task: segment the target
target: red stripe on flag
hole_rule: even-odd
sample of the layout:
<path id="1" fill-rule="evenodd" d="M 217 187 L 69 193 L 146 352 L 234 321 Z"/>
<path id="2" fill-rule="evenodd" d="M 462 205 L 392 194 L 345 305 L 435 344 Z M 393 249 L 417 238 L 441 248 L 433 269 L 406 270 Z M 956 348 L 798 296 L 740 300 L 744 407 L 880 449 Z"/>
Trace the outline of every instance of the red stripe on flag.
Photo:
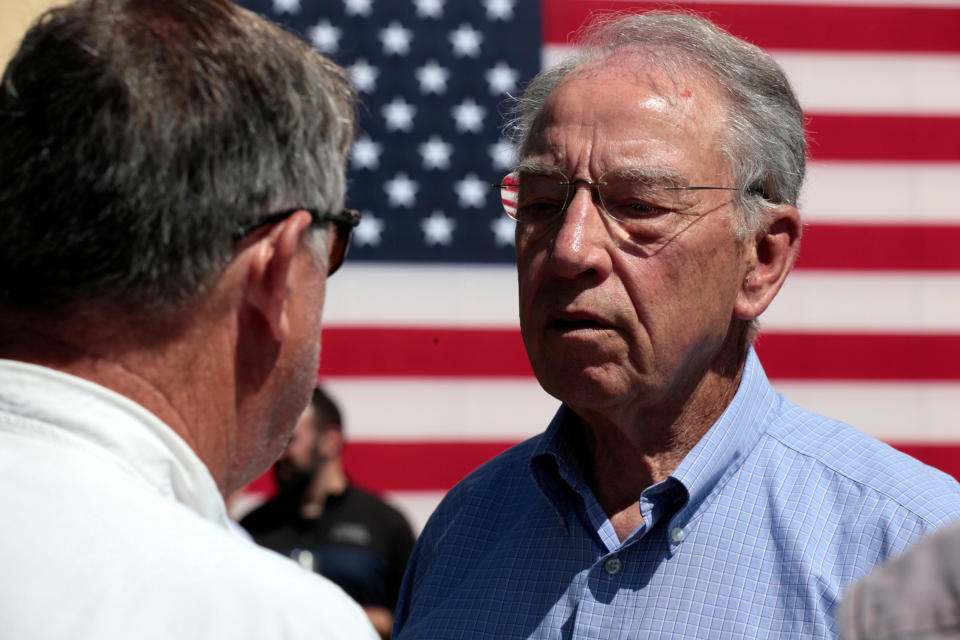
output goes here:
<path id="1" fill-rule="evenodd" d="M 960 51 L 960 7 L 872 6 L 865 5 L 845 6 L 784 4 L 665 3 L 603 0 L 569 0 L 558 2 L 542 0 L 543 41 L 565 45 L 593 12 L 614 11 L 635 11 L 682 8 L 705 16 L 734 34 L 764 48 L 775 49 L 897 52 L 902 51 L 948 53 Z"/>
<path id="2" fill-rule="evenodd" d="M 448 490 L 472 470 L 517 443 L 512 441 L 439 441 L 397 442 L 363 441 L 350 441 L 344 451 L 344 465 L 349 475 L 357 484 L 377 491 L 390 490 Z M 543 420 L 545 426 L 552 416 L 546 415 Z M 451 425 L 451 430 L 455 430 L 458 425 Z"/>
<path id="3" fill-rule="evenodd" d="M 321 377 L 378 376 L 407 377 L 528 377 L 532 375 L 518 329 L 392 328 L 388 327 L 362 328 L 329 327 L 325 329 L 322 363 L 319 373 Z M 762 332 L 756 347 L 770 378 L 800 380 L 876 380 L 933 381 L 960 380 L 960 334 L 886 334 L 880 335 Z"/>
<path id="4" fill-rule="evenodd" d="M 897 225 L 857 225 L 813 224 L 805 228 L 797 268 L 804 269 L 912 271 L 960 271 L 960 226 L 935 225 L 925 226 Z"/>
<path id="5" fill-rule="evenodd" d="M 960 117 L 950 116 L 921 116 L 846 114 L 807 114 L 808 120 L 806 131 L 811 159 L 821 160 L 904 161 L 960 162 Z M 960 31 L 956 38 L 960 42 Z"/>
<path id="6" fill-rule="evenodd" d="M 932 444 L 915 444 L 903 442 L 894 442 L 889 443 L 899 450 L 947 473 L 960 480 L 960 445 L 955 445 L 942 443 Z"/>
<path id="7" fill-rule="evenodd" d="M 533 376 L 518 329 L 384 327 L 354 328 L 325 327 L 319 376 L 415 376 L 472 377 L 528 377 Z"/>
<path id="8" fill-rule="evenodd" d="M 432 441 L 411 442 L 351 441 L 344 452 L 344 464 L 352 480 L 360 486 L 377 491 L 446 491 L 479 466 L 516 443 L 508 441 Z M 960 446 L 943 444 L 932 445 L 928 444 L 892 443 L 897 449 L 960 479 Z M 544 415 L 544 429 L 551 417 Z"/>
<path id="9" fill-rule="evenodd" d="M 960 335 L 938 335 L 912 334 L 890 335 L 828 334 L 787 334 L 762 332 L 755 346 L 769 378 L 801 380 L 877 380 L 932 381 L 960 380 Z"/>

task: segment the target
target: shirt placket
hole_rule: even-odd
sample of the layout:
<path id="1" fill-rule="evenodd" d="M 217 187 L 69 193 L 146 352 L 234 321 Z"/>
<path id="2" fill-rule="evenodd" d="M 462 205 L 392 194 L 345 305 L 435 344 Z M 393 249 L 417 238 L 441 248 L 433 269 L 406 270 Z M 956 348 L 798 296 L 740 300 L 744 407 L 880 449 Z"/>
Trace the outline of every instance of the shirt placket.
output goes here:
<path id="1" fill-rule="evenodd" d="M 641 495 L 640 502 L 643 524 L 622 544 L 617 537 L 612 524 L 593 497 L 584 499 L 586 520 L 593 526 L 600 549 L 605 549 L 590 568 L 580 590 L 571 638 L 634 638 L 637 630 L 634 624 L 625 629 L 621 623 L 630 615 L 631 604 L 620 597 L 621 589 L 629 585 L 632 563 L 639 562 L 638 554 L 642 545 L 657 544 L 656 540 L 649 539 L 649 534 L 660 519 L 671 518 L 679 505 L 677 491 L 653 491 Z M 671 522 L 666 534 L 671 557 L 683 539 L 683 530 Z"/>

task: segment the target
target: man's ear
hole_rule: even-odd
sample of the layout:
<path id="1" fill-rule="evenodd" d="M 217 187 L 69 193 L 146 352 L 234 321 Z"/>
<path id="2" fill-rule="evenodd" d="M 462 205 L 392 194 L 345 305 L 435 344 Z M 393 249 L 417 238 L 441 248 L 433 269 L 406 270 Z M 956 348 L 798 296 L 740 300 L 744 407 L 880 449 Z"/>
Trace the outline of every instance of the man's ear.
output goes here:
<path id="1" fill-rule="evenodd" d="M 769 305 L 775 297 L 793 266 L 799 251 L 802 228 L 799 214 L 795 207 L 783 204 L 776 207 L 769 215 L 770 222 L 745 249 L 752 253 L 748 257 L 752 264 L 746 273 L 736 300 L 734 312 L 736 317 L 743 320 L 752 320 L 759 316 Z"/>
<path id="2" fill-rule="evenodd" d="M 300 245 L 300 238 L 311 222 L 311 215 L 305 211 L 299 211 L 291 216 L 271 226 L 268 232 L 256 238 L 243 250 L 248 264 L 244 286 L 244 303 L 259 311 L 275 340 L 282 341 L 289 333 L 287 302 L 295 257 Z"/>

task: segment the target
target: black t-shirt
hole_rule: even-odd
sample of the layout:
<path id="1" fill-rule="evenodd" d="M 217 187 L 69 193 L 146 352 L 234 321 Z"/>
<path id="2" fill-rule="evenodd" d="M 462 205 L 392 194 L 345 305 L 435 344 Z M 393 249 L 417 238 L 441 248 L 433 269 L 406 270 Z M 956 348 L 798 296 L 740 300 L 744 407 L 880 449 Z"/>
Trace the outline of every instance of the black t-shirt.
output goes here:
<path id="1" fill-rule="evenodd" d="M 414 544 L 414 536 L 408 523 L 401 513 L 374 495 L 349 486 L 343 494 L 328 497 L 322 515 L 316 519 L 303 519 L 299 513 L 299 494 L 280 494 L 243 518 L 240 523 L 259 544 L 312 566 L 313 570 L 332 580 L 360 604 L 366 606 L 384 606 L 392 611 L 395 607 L 404 571 Z"/>

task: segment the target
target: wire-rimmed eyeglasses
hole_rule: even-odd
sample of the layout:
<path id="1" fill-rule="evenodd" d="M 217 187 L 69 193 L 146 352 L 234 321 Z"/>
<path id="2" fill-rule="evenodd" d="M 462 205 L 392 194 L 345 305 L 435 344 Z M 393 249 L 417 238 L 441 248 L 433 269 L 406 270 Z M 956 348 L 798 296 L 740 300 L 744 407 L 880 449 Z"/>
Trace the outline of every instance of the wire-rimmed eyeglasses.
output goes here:
<path id="1" fill-rule="evenodd" d="M 632 178 L 628 175 L 617 175 L 594 182 L 586 180 L 571 181 L 560 173 L 516 172 L 509 173 L 500 183 L 491 185 L 501 191 L 501 203 L 508 216 L 522 223 L 535 223 L 552 219 L 565 210 L 579 185 L 593 190 L 597 204 L 611 218 L 627 224 L 648 219 L 670 210 L 675 210 L 678 205 L 676 195 L 682 192 L 704 190 L 745 191 L 741 188 L 714 186 L 671 186 L 650 180 Z"/>
<path id="2" fill-rule="evenodd" d="M 329 222 L 333 222 L 335 237 L 330 249 L 328 272 L 328 277 L 334 273 L 341 266 L 348 249 L 352 230 L 360 223 L 361 215 L 357 210 L 345 209 L 338 213 L 320 212 L 316 210 L 303 207 L 299 207 L 267 215 L 240 229 L 234 236 L 238 239 L 243 237 L 264 226 L 276 223 L 288 218 L 298 211 L 305 211 L 311 215 L 311 227 L 318 227 Z"/>

